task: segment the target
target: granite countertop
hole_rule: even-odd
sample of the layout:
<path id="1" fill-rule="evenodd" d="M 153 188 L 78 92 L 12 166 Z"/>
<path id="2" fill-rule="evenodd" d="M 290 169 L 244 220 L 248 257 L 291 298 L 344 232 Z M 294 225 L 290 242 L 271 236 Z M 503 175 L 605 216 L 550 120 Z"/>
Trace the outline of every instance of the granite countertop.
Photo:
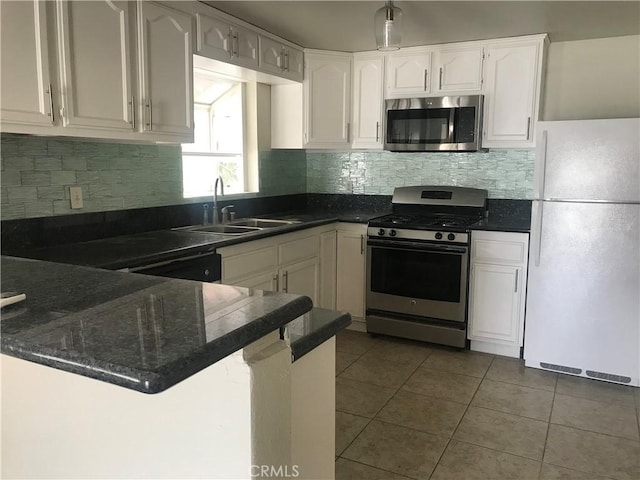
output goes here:
<path id="1" fill-rule="evenodd" d="M 109 269 L 114 270 L 151 264 L 161 261 L 209 252 L 213 252 L 217 248 L 273 236 L 340 221 L 359 223 L 365 223 L 376 214 L 369 212 L 351 212 L 341 215 L 330 213 L 288 213 L 280 215 L 264 215 L 260 218 L 296 219 L 299 223 L 260 230 L 255 232 L 241 235 L 195 232 L 182 229 L 168 229 L 82 242 L 69 243 L 51 247 L 35 248 L 9 252 L 14 256 Z"/>
<path id="2" fill-rule="evenodd" d="M 351 324 L 351 317 L 349 313 L 318 308 L 314 308 L 287 325 L 287 329 L 290 341 L 290 345 L 292 354 L 292 361 L 296 361 L 330 338 L 336 335 L 336 333 Z"/>
<path id="3" fill-rule="evenodd" d="M 3 308 L 0 325 L 2 353 L 143 392 L 154 393 L 164 390 L 308 312 L 313 307 L 309 297 L 287 294 L 279 294 L 238 287 L 126 273 L 26 259 L 3 256 L 1 260 L 2 290 L 26 293 L 26 301 Z"/>

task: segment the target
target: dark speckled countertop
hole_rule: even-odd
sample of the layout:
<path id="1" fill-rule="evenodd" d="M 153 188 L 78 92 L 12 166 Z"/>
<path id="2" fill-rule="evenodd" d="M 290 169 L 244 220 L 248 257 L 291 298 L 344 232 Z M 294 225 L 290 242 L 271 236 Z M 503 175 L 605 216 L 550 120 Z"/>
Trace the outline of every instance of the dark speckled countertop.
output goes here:
<path id="1" fill-rule="evenodd" d="M 313 309 L 287 325 L 292 355 L 292 361 L 296 361 L 333 336 L 339 331 L 351 324 L 351 317 L 349 313 L 317 308 Z"/>
<path id="2" fill-rule="evenodd" d="M 253 233 L 238 235 L 194 232 L 181 229 L 168 229 L 82 242 L 69 243 L 55 246 L 11 251 L 10 255 L 78 265 L 89 266 L 114 270 L 151 264 L 156 262 L 213 251 L 218 248 L 230 245 L 259 239 L 323 225 L 337 221 L 344 221 L 365 223 L 375 214 L 364 212 L 357 212 L 342 216 L 324 213 L 312 214 L 289 214 L 276 216 L 280 218 L 297 220 L 301 223 L 264 229 Z"/>
<path id="3" fill-rule="evenodd" d="M 26 301 L 3 308 L 0 325 L 2 353 L 143 392 L 154 393 L 164 390 L 308 312 L 313 307 L 309 297 L 267 292 L 244 288 L 127 273 L 3 256 L 1 262 L 2 290 L 26 293 Z"/>

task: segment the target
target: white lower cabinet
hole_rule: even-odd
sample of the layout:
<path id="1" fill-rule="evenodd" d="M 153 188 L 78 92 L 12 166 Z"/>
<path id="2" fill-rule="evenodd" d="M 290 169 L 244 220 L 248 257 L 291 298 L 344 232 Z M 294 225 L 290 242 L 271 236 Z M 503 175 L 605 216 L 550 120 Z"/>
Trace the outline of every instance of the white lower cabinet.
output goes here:
<path id="1" fill-rule="evenodd" d="M 473 231 L 471 239 L 471 267 L 469 293 L 469 316 L 468 337 L 471 341 L 471 350 L 497 354 L 519 358 L 523 340 L 525 312 L 526 279 L 528 260 L 527 256 L 529 237 L 527 233 L 484 231 Z"/>
<path id="2" fill-rule="evenodd" d="M 366 224 L 356 224 L 340 223 L 337 228 L 337 265 L 336 296 L 336 309 L 340 311 L 348 311 L 352 316 L 352 323 L 348 328 L 362 331 L 366 331 L 365 320 L 366 256 Z"/>
<path id="3" fill-rule="evenodd" d="M 335 291 L 335 269 L 331 264 L 332 247 L 330 242 L 331 234 L 335 235 L 335 225 L 328 225 L 243 243 L 218 249 L 222 257 L 222 283 L 265 290 L 305 295 L 311 298 L 315 306 L 326 308 L 333 308 L 331 291 Z M 328 258 L 323 257 L 326 253 Z"/>

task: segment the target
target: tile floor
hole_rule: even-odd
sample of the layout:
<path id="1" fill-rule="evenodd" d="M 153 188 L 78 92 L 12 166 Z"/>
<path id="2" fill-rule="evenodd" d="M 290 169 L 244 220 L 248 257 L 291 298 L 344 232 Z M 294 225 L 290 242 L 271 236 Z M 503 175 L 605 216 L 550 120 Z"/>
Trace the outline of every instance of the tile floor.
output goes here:
<path id="1" fill-rule="evenodd" d="M 344 331 L 337 335 L 336 374 L 336 479 L 396 480 L 403 479 L 501 480 L 505 479 L 576 480 L 607 479 L 640 480 L 640 389 L 526 368 L 520 360 L 380 336 L 374 337 L 358 332 Z"/>

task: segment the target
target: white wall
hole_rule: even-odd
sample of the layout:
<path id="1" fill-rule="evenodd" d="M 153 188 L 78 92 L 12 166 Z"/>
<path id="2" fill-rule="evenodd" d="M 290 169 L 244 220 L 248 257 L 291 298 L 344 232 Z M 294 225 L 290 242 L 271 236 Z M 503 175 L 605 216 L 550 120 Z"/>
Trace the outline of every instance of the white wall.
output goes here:
<path id="1" fill-rule="evenodd" d="M 570 120 L 579 119 L 640 117 L 640 36 L 629 36 L 577 41 L 551 43 L 548 51 L 547 68 L 541 120 Z"/>

